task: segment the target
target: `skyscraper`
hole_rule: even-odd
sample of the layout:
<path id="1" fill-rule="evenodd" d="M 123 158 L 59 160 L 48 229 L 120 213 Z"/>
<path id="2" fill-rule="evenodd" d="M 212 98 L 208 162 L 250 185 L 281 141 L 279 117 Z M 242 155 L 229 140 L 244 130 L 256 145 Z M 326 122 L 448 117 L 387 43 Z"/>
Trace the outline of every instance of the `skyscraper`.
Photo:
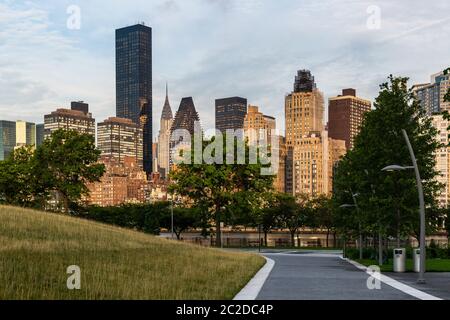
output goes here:
<path id="1" fill-rule="evenodd" d="M 181 100 L 180 106 L 177 112 L 173 121 L 171 129 L 170 148 L 170 165 L 174 164 L 174 159 L 180 155 L 176 153 L 179 149 L 189 149 L 191 145 L 191 140 L 196 133 L 201 133 L 200 123 L 199 125 L 200 120 L 193 101 L 192 97 L 186 97 Z"/>
<path id="2" fill-rule="evenodd" d="M 44 141 L 44 131 L 45 129 L 44 124 L 37 124 L 36 127 L 36 146 L 41 146 Z"/>
<path id="3" fill-rule="evenodd" d="M 166 85 L 166 97 L 161 116 L 160 125 L 160 129 L 158 139 L 158 159 L 161 176 L 166 179 L 170 169 L 170 141 L 171 129 L 173 121 L 173 115 L 171 107 L 169 101 L 168 92 L 168 88 Z"/>
<path id="4" fill-rule="evenodd" d="M 273 131 L 276 130 L 276 121 L 274 117 L 268 116 L 259 111 L 259 107 L 257 106 L 249 105 L 247 114 L 245 117 L 243 125 L 244 129 L 245 137 L 248 138 L 250 144 L 256 144 L 260 141 L 264 141 L 267 145 L 270 145 Z"/>
<path id="5" fill-rule="evenodd" d="M 6 160 L 14 150 L 16 143 L 16 122 L 12 121 L 0 120 L 0 161 Z"/>
<path id="6" fill-rule="evenodd" d="M 444 97 L 447 92 L 450 88 L 450 69 L 438 73 L 431 76 L 431 81 L 430 83 L 414 85 L 413 89 L 418 99 L 422 106 L 427 112 L 430 115 L 436 114 L 440 113 L 444 111 L 450 111 L 450 102 L 444 102 Z"/>
<path id="7" fill-rule="evenodd" d="M 345 152 L 345 142 L 341 140 L 335 140 L 328 137 L 328 132 L 324 130 L 323 118 L 324 112 L 324 101 L 323 94 L 318 90 L 313 76 L 309 70 L 300 70 L 295 78 L 294 91 L 286 97 L 285 109 L 286 127 L 286 145 L 287 149 L 286 164 L 286 191 L 291 192 L 295 196 L 302 194 L 306 194 L 312 197 L 322 194 L 331 194 L 332 188 L 333 166 Z"/>
<path id="8" fill-rule="evenodd" d="M 216 130 L 220 130 L 223 134 L 228 130 L 236 130 L 243 129 L 244 121 L 247 111 L 247 99 L 239 97 L 230 97 L 232 98 L 217 99 L 215 103 L 215 116 Z"/>
<path id="9" fill-rule="evenodd" d="M 134 122 L 141 125 L 143 130 L 143 150 L 144 171 L 151 175 L 152 170 L 152 145 L 153 141 L 152 124 L 152 29 L 142 24 L 138 24 L 133 26 L 123 28 L 116 30 L 116 112 L 118 117 L 130 119 Z"/>
<path id="10" fill-rule="evenodd" d="M 20 121 L 16 121 L 16 147 L 31 146 L 36 146 L 36 124 L 23 121 L 18 120 Z"/>
<path id="11" fill-rule="evenodd" d="M 143 166 L 143 147 L 142 149 L 143 140 L 142 131 L 139 125 L 133 122 L 129 119 L 117 118 L 111 117 L 102 122 L 97 124 L 97 142 L 98 148 L 102 153 L 102 155 L 116 158 L 118 162 L 123 162 L 126 157 L 133 157 L 139 166 Z"/>
<path id="12" fill-rule="evenodd" d="M 44 138 L 48 138 L 53 132 L 59 129 L 72 130 L 76 131 L 81 134 L 89 134 L 95 137 L 95 119 L 93 118 L 91 113 L 82 111 L 69 109 L 65 109 L 61 108 L 49 114 L 44 116 Z"/>
<path id="13" fill-rule="evenodd" d="M 199 122 L 200 120 L 193 101 L 192 97 L 186 97 L 181 100 L 180 106 L 176 114 L 172 125 L 171 132 L 181 129 L 187 130 L 191 135 L 194 135 L 196 129 L 195 122 Z"/>
<path id="14" fill-rule="evenodd" d="M 301 139 L 312 131 L 317 132 L 322 132 L 324 129 L 323 120 L 324 122 L 324 101 L 323 94 L 318 90 L 310 71 L 306 70 L 300 70 L 295 78 L 294 91 L 290 94 L 286 96 L 285 110 L 286 124 L 286 141 L 287 147 L 294 147 L 295 145 L 299 145 Z"/>
<path id="15" fill-rule="evenodd" d="M 365 113 L 369 112 L 371 109 L 371 102 L 367 100 L 357 97 L 355 89 L 344 89 L 341 95 L 329 99 L 329 120 L 328 124 L 329 136 L 334 139 L 345 141 L 347 150 L 353 149 L 354 140 L 360 131 Z"/>

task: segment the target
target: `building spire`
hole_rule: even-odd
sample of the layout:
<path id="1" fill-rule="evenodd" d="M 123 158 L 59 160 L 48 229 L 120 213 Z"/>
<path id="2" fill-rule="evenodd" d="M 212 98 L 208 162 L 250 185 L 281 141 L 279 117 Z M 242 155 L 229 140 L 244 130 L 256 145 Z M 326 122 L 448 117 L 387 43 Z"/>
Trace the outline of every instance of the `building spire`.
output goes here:
<path id="1" fill-rule="evenodd" d="M 166 80 L 166 100 L 168 100 L 168 83 Z"/>
<path id="2" fill-rule="evenodd" d="M 165 120 L 173 119 L 173 116 L 171 108 L 169 101 L 168 92 L 168 84 L 166 81 L 166 95 L 165 102 L 163 108 L 161 119 L 167 119 Z"/>

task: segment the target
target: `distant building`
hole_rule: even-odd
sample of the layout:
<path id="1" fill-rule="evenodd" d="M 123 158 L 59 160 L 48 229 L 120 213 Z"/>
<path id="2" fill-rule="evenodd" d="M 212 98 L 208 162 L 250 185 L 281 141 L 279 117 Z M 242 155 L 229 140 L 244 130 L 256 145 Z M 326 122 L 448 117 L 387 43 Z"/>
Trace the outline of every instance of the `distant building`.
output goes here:
<path id="1" fill-rule="evenodd" d="M 278 153 L 279 159 L 278 168 L 278 172 L 275 178 L 274 184 L 274 188 L 277 192 L 284 193 L 286 192 L 286 168 L 287 150 L 285 140 L 286 139 L 282 136 L 278 136 L 278 149 L 276 153 Z"/>
<path id="2" fill-rule="evenodd" d="M 323 95 L 318 89 L 311 72 L 307 70 L 300 70 L 295 78 L 294 91 L 285 97 L 286 143 L 286 191 L 296 196 L 304 194 L 313 197 L 323 194 L 327 195 L 332 192 L 333 167 L 336 163 L 346 152 L 345 141 L 332 139 L 328 137 L 328 132 L 324 130 L 324 102 Z"/>
<path id="3" fill-rule="evenodd" d="M 286 142 L 287 147 L 294 147 L 299 144 L 299 143 L 303 137 L 311 132 L 322 132 L 324 129 L 324 98 L 322 93 L 317 89 L 314 78 L 309 70 L 300 70 L 295 78 L 294 91 L 285 97 Z"/>
<path id="4" fill-rule="evenodd" d="M 0 120 L 0 161 L 6 160 L 11 154 L 16 146 L 16 122 L 12 121 Z"/>
<path id="5" fill-rule="evenodd" d="M 249 105 L 247 113 L 244 120 L 244 125 L 243 123 L 245 137 L 248 138 L 250 144 L 255 144 L 259 141 L 264 141 L 268 144 L 271 144 L 272 133 L 276 130 L 276 119 L 273 117 L 265 115 L 260 111 L 258 106 Z"/>
<path id="6" fill-rule="evenodd" d="M 71 110 L 75 110 L 80 111 L 86 113 L 90 112 L 89 111 L 89 104 L 82 102 L 84 101 L 79 101 L 77 102 L 71 102 Z"/>
<path id="7" fill-rule="evenodd" d="M 144 203 L 147 201 L 149 190 L 147 178 L 146 174 L 137 163 L 135 158 L 131 157 L 125 157 L 123 162 L 119 162 L 117 158 L 106 156 L 102 156 L 100 162 L 105 165 L 106 171 L 100 182 L 91 183 L 87 184 L 90 194 L 85 200 L 88 204 L 102 206 L 102 207 L 111 206 L 117 206 L 128 203 Z"/>
<path id="8" fill-rule="evenodd" d="M 123 28 L 116 30 L 116 111 L 117 117 L 130 119 L 135 123 L 141 125 L 143 132 L 143 167 L 149 176 L 152 172 L 152 150 L 153 136 L 152 129 L 153 118 L 152 111 L 153 107 L 152 98 L 152 29 L 142 24 L 138 24 L 133 26 Z"/>
<path id="9" fill-rule="evenodd" d="M 447 71 L 440 72 L 431 76 L 431 83 L 419 84 L 413 86 L 413 90 L 415 93 L 422 107 L 427 111 L 428 115 L 438 114 L 444 111 L 450 111 L 450 102 L 444 102 L 444 97 L 450 88 L 450 69 L 445 70 Z"/>
<path id="10" fill-rule="evenodd" d="M 97 125 L 97 145 L 103 156 L 108 156 L 116 158 L 119 162 L 123 163 L 126 157 L 134 157 L 137 161 L 138 165 L 142 168 L 143 162 L 143 139 L 142 130 L 139 125 L 133 122 L 129 119 L 110 117 Z"/>
<path id="11" fill-rule="evenodd" d="M 152 162 L 153 166 L 153 170 L 152 174 L 156 174 L 155 173 L 159 175 L 159 170 L 158 157 L 157 159 L 158 153 L 158 143 L 156 142 L 155 141 L 152 145 L 152 152 L 153 158 Z"/>
<path id="12" fill-rule="evenodd" d="M 301 140 L 299 145 L 295 147 L 293 156 L 294 160 L 293 171 L 294 189 L 293 191 L 294 195 L 308 195 L 312 197 L 320 195 L 329 195 L 332 193 L 333 175 L 333 170 L 334 166 L 346 153 L 345 141 L 341 140 L 336 140 L 329 138 L 326 131 L 320 132 L 312 132 Z"/>
<path id="13" fill-rule="evenodd" d="M 90 114 L 88 109 L 87 112 L 77 110 L 67 109 L 60 108 L 53 112 L 44 116 L 44 138 L 48 138 L 55 131 L 59 129 L 72 130 L 76 131 L 81 134 L 89 134 L 95 137 L 95 119 L 93 118 L 91 112 Z"/>
<path id="14" fill-rule="evenodd" d="M 158 162 L 159 172 L 161 173 L 161 177 L 165 179 L 169 173 L 170 169 L 170 143 L 171 129 L 173 121 L 173 115 L 171 107 L 169 101 L 168 92 L 168 88 L 166 85 L 166 97 L 161 116 L 160 125 L 160 129 L 158 137 Z"/>
<path id="15" fill-rule="evenodd" d="M 18 120 L 20 121 L 16 121 L 16 147 L 31 146 L 36 146 L 36 124 L 23 121 Z"/>
<path id="16" fill-rule="evenodd" d="M 171 129 L 170 152 L 170 164 L 173 165 L 175 159 L 177 159 L 180 155 L 178 152 L 182 150 L 190 150 L 191 144 L 191 139 L 193 139 L 195 134 L 201 134 L 200 120 L 193 101 L 192 97 L 182 98 L 178 111 L 176 113 Z"/>
<path id="17" fill-rule="evenodd" d="M 450 144 L 448 128 L 450 126 L 450 122 L 447 120 L 445 120 L 442 114 L 436 114 L 432 116 L 433 122 L 434 127 L 438 130 L 438 134 L 435 139 L 444 146 L 435 152 L 435 157 L 436 161 L 436 165 L 435 169 L 439 174 L 437 177 L 437 181 L 443 184 L 444 187 L 439 194 L 437 199 L 441 207 L 446 208 L 448 207 L 450 199 Z"/>
<path id="18" fill-rule="evenodd" d="M 359 133 L 363 122 L 364 115 L 371 110 L 371 102 L 367 100 L 357 97 L 355 89 L 344 89 L 341 95 L 329 99 L 329 121 L 328 123 L 329 137 L 338 140 L 345 140 L 347 150 L 353 149 L 354 144 L 354 140 Z"/>
<path id="19" fill-rule="evenodd" d="M 36 146 L 39 146 L 43 144 L 44 140 L 44 133 L 45 127 L 44 129 L 44 124 L 37 124 L 36 127 Z"/>
<path id="20" fill-rule="evenodd" d="M 216 130 L 218 130 L 225 134 L 227 130 L 236 130 L 243 129 L 244 125 L 244 120 L 247 113 L 247 99 L 239 97 L 230 97 L 232 98 L 217 99 L 215 102 L 215 116 Z"/>

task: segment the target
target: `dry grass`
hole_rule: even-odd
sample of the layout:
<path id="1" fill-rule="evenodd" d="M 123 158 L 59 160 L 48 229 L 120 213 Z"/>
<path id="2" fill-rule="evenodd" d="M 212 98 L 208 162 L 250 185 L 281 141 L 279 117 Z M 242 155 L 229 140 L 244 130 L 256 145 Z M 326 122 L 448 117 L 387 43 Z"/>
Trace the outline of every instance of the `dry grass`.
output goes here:
<path id="1" fill-rule="evenodd" d="M 161 299 L 177 300 L 182 299 L 232 299 L 264 263 L 263 258 L 250 254 L 226 252 L 173 242 L 144 234 L 101 224 L 65 216 L 18 208 L 0 206 L 0 299 L 63 299 L 130 299 L 134 300 Z M 66 284 L 67 279 L 66 268 L 71 265 L 78 265 L 81 269 L 81 290 L 68 290 Z"/>

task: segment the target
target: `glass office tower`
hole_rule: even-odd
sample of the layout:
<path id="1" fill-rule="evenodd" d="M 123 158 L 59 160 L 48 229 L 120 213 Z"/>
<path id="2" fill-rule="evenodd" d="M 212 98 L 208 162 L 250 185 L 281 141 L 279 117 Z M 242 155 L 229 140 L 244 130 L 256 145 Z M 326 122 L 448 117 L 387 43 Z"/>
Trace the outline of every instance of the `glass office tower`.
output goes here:
<path id="1" fill-rule="evenodd" d="M 117 117 L 131 119 L 134 123 L 139 124 L 143 127 L 143 159 L 144 169 L 148 174 L 152 174 L 152 145 L 153 141 L 152 132 L 152 108 L 152 29 L 142 24 L 132 26 L 123 28 L 116 30 L 116 111 Z"/>

